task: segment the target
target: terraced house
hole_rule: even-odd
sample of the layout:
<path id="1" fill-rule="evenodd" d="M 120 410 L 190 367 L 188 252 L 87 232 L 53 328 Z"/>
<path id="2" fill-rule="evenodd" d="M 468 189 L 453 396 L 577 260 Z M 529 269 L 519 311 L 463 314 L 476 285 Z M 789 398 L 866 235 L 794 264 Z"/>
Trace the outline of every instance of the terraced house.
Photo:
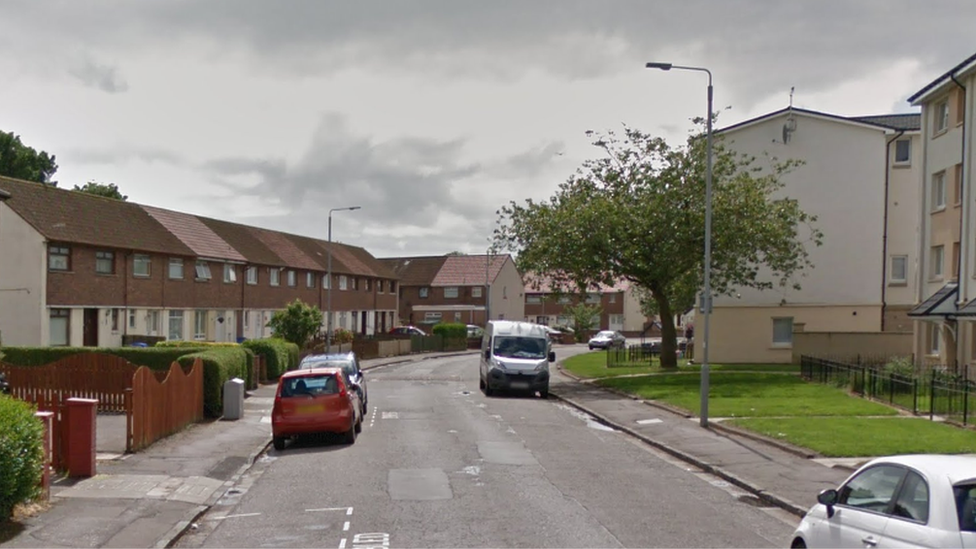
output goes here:
<path id="1" fill-rule="evenodd" d="M 273 313 L 297 298 L 325 310 L 330 281 L 326 275 L 329 244 L 321 240 L 85 194 L 30 182 L 0 177 L 0 336 L 4 345 L 28 345 L 117 346 L 135 341 L 178 340 L 233 341 L 270 335 L 267 324 Z M 394 274 L 361 247 L 332 243 L 332 294 L 333 326 L 364 334 L 386 331 L 395 322 L 398 284 Z"/>

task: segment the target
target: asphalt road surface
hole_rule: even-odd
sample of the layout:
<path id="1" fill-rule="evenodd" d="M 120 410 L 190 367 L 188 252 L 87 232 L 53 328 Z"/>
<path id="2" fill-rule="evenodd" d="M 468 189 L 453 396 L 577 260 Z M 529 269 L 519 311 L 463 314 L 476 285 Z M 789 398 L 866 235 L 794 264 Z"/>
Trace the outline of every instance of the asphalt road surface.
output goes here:
<path id="1" fill-rule="evenodd" d="M 408 363 L 367 371 L 370 405 L 362 434 L 351 447 L 329 438 L 305 440 L 262 456 L 248 474 L 176 544 L 180 547 L 334 547 L 342 549 L 390 547 L 786 547 L 797 519 L 781 510 L 758 507 L 746 493 L 619 432 L 615 432 L 554 399 L 515 395 L 487 398 L 478 389 L 478 356 L 472 355 Z"/>

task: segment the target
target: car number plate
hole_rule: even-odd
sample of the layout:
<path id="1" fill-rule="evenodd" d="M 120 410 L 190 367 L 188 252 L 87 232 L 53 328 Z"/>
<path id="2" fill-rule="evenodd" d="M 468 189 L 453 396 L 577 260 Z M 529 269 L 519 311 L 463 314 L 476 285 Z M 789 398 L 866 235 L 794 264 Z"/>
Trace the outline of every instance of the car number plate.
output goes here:
<path id="1" fill-rule="evenodd" d="M 297 411 L 302 414 L 307 414 L 320 413 L 324 411 L 324 406 L 320 404 L 312 404 L 308 405 L 297 406 Z"/>
<path id="2" fill-rule="evenodd" d="M 529 383 L 525 381 L 514 381 L 510 384 L 513 389 L 528 389 L 529 387 Z"/>

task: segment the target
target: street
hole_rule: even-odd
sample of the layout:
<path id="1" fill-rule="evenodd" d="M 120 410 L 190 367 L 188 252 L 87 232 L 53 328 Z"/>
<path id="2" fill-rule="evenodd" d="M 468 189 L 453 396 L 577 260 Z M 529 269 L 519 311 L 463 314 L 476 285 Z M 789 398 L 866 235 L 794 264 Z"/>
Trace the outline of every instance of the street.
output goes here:
<path id="1" fill-rule="evenodd" d="M 797 519 L 781 510 L 755 506 L 744 492 L 623 434 L 611 430 L 556 399 L 514 395 L 486 398 L 478 389 L 478 356 L 469 355 L 393 365 L 365 372 L 371 397 L 362 435 L 351 447 L 327 437 L 293 442 L 281 452 L 269 450 L 228 494 L 176 543 L 184 547 L 785 547 Z M 581 349 L 556 349 L 562 358 Z"/>

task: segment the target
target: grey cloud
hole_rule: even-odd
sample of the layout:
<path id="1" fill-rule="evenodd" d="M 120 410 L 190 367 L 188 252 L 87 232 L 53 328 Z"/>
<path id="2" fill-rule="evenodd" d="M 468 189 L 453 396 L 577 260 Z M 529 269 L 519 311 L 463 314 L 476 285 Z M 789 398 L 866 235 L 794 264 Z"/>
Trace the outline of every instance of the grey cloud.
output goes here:
<path id="1" fill-rule="evenodd" d="M 163 163 L 178 166 L 187 166 L 187 161 L 180 155 L 171 151 L 159 149 L 121 147 L 110 149 L 68 149 L 58 157 L 74 163 L 85 164 L 121 164 L 133 161 L 139 161 L 149 163 Z"/>
<path id="2" fill-rule="evenodd" d="M 84 58 L 69 70 L 69 73 L 88 87 L 96 88 L 108 93 L 121 93 L 128 90 L 128 84 L 121 76 L 117 68 L 110 66 L 99 64 L 88 58 Z"/>

